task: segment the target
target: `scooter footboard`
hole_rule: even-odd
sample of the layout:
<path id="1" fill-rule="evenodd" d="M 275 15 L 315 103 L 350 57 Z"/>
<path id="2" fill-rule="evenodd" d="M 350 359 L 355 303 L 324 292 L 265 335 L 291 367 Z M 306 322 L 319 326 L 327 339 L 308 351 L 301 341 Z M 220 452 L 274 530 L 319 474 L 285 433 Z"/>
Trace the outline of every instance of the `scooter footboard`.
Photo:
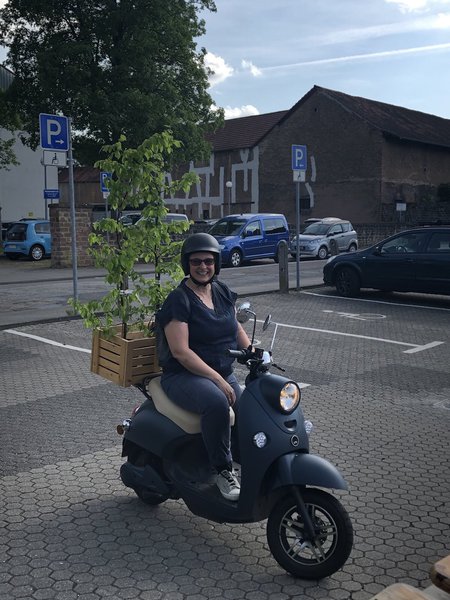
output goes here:
<path id="1" fill-rule="evenodd" d="M 275 475 L 274 481 L 272 485 L 272 489 L 276 489 L 284 486 L 301 485 L 307 485 L 326 488 L 340 489 L 347 490 L 348 486 L 345 480 L 336 468 L 326 460 L 316 455 L 296 453 L 292 453 L 281 456 L 273 466 Z"/>

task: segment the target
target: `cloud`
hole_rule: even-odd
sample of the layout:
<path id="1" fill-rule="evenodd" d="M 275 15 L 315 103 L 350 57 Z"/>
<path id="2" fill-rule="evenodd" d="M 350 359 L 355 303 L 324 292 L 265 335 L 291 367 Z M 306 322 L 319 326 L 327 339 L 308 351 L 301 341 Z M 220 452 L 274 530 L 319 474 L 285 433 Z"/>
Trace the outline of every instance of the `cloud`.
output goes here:
<path id="1" fill-rule="evenodd" d="M 212 87 L 224 81 L 233 75 L 234 70 L 231 66 L 227 64 L 223 58 L 212 53 L 208 52 L 205 56 L 205 66 L 211 69 L 212 73 L 209 77 L 209 82 Z"/>
<path id="2" fill-rule="evenodd" d="M 262 71 L 257 67 L 250 61 L 244 60 L 241 61 L 241 66 L 243 70 L 249 70 L 251 74 L 255 77 L 257 77 L 262 75 Z"/>
<path id="3" fill-rule="evenodd" d="M 229 106 L 224 108 L 225 115 L 225 119 L 232 119 L 247 116 L 257 115 L 260 114 L 259 110 L 255 106 L 251 105 L 242 105 L 244 106 L 233 108 Z"/>
<path id="4" fill-rule="evenodd" d="M 444 12 L 435 15 L 423 17 L 395 23 L 390 23 L 359 28 L 351 29 L 345 29 L 332 32 L 314 37 L 311 42 L 315 43 L 328 44 L 346 43 L 377 38 L 410 32 L 430 31 L 441 30 L 450 28 L 450 12 Z M 388 2 L 394 0 L 384 0 Z"/>
<path id="5" fill-rule="evenodd" d="M 275 66 L 267 67 L 262 69 L 264 72 L 269 71 L 281 71 L 287 69 L 291 69 L 305 66 L 316 65 L 323 65 L 344 62 L 350 62 L 360 60 L 366 60 L 412 54 L 416 54 L 426 52 L 430 52 L 450 49 L 450 43 L 442 43 L 433 45 L 394 50 L 385 51 L 362 54 L 345 56 L 323 59 L 314 60 Z"/>
<path id="6" fill-rule="evenodd" d="M 405 13 L 408 12 L 417 12 L 431 8 L 432 5 L 446 5 L 450 4 L 450 0 L 385 0 L 385 2 L 389 4 L 393 4 L 397 5 L 401 12 Z"/>

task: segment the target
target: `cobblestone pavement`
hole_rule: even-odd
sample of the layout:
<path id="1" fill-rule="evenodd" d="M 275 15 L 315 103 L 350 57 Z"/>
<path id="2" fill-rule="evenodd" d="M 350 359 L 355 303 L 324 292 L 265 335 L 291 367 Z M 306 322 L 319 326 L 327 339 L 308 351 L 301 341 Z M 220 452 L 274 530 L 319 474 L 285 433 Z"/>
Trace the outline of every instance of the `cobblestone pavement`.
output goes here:
<path id="1" fill-rule="evenodd" d="M 142 398 L 137 390 L 119 388 L 89 372 L 89 354 L 0 331 L 0 417 L 2 422 L 0 476 L 0 599 L 71 600 L 133 599 L 144 600 L 201 600 L 211 598 L 258 600 L 318 599 L 366 600 L 387 585 L 399 580 L 422 588 L 428 585 L 428 569 L 434 561 L 450 552 L 450 485 L 449 452 L 450 410 L 450 352 L 449 311 L 382 307 L 391 319 L 369 322 L 334 317 L 337 300 L 292 293 L 287 296 L 266 294 L 251 300 L 262 320 L 269 311 L 282 324 L 313 327 L 316 331 L 279 327 L 274 350 L 276 359 L 294 379 L 308 384 L 303 393 L 304 414 L 315 423 L 310 450 L 335 463 L 349 483 L 349 493 L 338 493 L 356 528 L 354 550 L 343 569 L 321 582 L 297 580 L 286 574 L 268 553 L 264 523 L 237 525 L 217 524 L 191 515 L 182 501 L 168 501 L 156 508 L 143 505 L 119 480 L 121 441 L 114 427 Z M 88 349 L 91 337 L 79 321 L 22 326 L 17 331 Z M 425 352 L 406 354 L 402 346 L 370 340 L 366 336 L 421 344 L 435 340 L 446 342 Z M 256 335 L 267 348 L 274 328 L 262 334 L 258 326 Z M 356 312 L 351 300 L 339 302 L 341 314 Z M 340 330 L 357 337 L 332 336 L 332 329 Z"/>

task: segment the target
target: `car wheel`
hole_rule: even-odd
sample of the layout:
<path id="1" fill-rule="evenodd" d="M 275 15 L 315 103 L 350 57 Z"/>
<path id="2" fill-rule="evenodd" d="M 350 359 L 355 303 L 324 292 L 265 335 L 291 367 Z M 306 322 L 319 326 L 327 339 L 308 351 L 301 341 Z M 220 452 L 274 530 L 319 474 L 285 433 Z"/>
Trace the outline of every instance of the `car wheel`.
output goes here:
<path id="1" fill-rule="evenodd" d="M 356 244 L 351 244 L 348 249 L 348 252 L 355 252 L 357 249 Z"/>
<path id="2" fill-rule="evenodd" d="M 294 259 L 296 259 L 297 256 L 296 253 L 292 253 L 291 251 L 291 257 Z"/>
<path id="3" fill-rule="evenodd" d="M 241 266 L 243 261 L 242 258 L 242 254 L 240 250 L 236 249 L 235 249 L 231 251 L 230 256 L 229 262 L 230 266 L 235 267 L 239 267 Z"/>
<path id="4" fill-rule="evenodd" d="M 328 250 L 325 246 L 321 246 L 318 252 L 318 258 L 322 260 L 326 259 L 328 255 Z"/>
<path id="5" fill-rule="evenodd" d="M 354 269 L 347 267 L 342 267 L 336 274 L 335 284 L 338 294 L 344 297 L 350 297 L 358 295 L 360 288 L 360 282 L 358 274 L 356 273 Z"/>
<path id="6" fill-rule="evenodd" d="M 29 257 L 30 255 L 31 260 L 36 261 L 40 261 L 43 257 L 45 252 L 43 247 L 39 245 L 34 245 L 30 250 Z"/>

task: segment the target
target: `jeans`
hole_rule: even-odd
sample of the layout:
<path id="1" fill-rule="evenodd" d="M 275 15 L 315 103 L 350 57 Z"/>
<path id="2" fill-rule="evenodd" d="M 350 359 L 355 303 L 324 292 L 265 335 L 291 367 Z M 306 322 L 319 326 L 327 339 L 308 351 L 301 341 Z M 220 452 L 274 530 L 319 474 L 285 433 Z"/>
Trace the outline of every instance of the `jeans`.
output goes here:
<path id="1" fill-rule="evenodd" d="M 213 381 L 207 378 L 185 371 L 178 373 L 163 373 L 161 380 L 161 386 L 170 399 L 176 404 L 184 409 L 201 415 L 201 426 L 203 439 L 212 467 L 221 470 L 232 462 L 230 447 L 230 436 L 231 432 L 228 401 L 225 395 Z M 235 375 L 232 374 L 225 379 L 234 389 L 236 396 L 236 402 L 233 408 L 236 412 L 238 401 L 242 392 Z"/>

